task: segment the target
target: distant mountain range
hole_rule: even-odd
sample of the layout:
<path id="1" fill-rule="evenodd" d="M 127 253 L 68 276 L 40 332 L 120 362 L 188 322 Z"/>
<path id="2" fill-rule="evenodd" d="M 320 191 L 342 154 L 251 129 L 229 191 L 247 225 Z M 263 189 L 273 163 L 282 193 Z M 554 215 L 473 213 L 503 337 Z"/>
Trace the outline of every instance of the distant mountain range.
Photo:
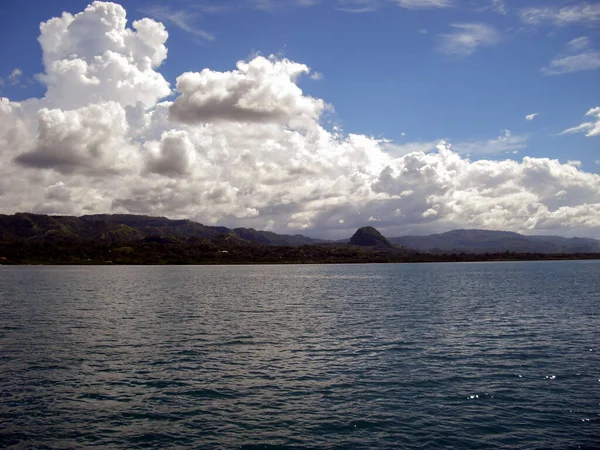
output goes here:
<path id="1" fill-rule="evenodd" d="M 546 236 L 542 235 L 528 236 L 513 232 L 480 230 L 476 229 L 460 229 L 444 233 L 425 236 L 405 236 L 388 239 L 392 243 L 419 251 L 436 252 L 455 252 L 484 253 L 503 252 L 508 251 L 520 253 L 545 253 L 549 254 L 564 253 L 595 253 L 600 252 L 600 240 L 585 238 L 566 238 L 558 236 Z"/>
<path id="2" fill-rule="evenodd" d="M 12 215 L 0 215 L 0 243 L 83 244 L 87 242 L 114 244 L 153 240 L 158 241 L 172 239 L 206 239 L 221 242 L 228 239 L 231 243 L 294 247 L 319 244 L 333 245 L 333 242 L 315 239 L 300 235 L 286 235 L 246 228 L 230 228 L 204 225 L 188 220 L 173 220 L 162 217 L 124 214 L 102 214 L 77 217 L 69 216 L 53 216 L 25 213 L 19 213 Z M 408 236 L 385 238 L 374 227 L 362 227 L 346 242 L 350 245 L 381 250 L 415 251 L 425 253 L 495 253 L 504 252 L 556 254 L 561 253 L 600 253 L 600 240 L 586 238 L 567 238 L 556 236 L 527 236 L 512 232 L 479 230 L 457 230 L 425 236 Z"/>

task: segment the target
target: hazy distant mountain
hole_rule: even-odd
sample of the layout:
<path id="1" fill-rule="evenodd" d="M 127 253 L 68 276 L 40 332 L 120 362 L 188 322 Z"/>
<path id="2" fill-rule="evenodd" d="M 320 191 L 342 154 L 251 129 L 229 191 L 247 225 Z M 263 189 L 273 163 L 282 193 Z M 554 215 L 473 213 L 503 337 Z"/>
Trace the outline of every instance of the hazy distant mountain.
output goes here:
<path id="1" fill-rule="evenodd" d="M 474 253 L 497 252 L 503 252 L 508 251 L 524 253 L 589 253 L 600 252 L 600 240 L 585 238 L 567 238 L 556 236 L 527 236 L 512 232 L 470 229 L 470 230 L 461 229 L 439 234 L 423 236 L 405 236 L 388 239 L 392 244 L 398 244 L 419 251 L 464 252 Z"/>

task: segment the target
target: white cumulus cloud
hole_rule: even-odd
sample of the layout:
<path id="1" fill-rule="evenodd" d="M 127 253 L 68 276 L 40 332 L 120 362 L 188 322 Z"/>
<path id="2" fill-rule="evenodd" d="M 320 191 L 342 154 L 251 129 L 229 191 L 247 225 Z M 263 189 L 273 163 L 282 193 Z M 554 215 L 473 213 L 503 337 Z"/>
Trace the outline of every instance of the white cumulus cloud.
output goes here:
<path id="1" fill-rule="evenodd" d="M 297 84 L 299 77 L 312 73 L 306 65 L 285 59 L 259 56 L 238 63 L 229 71 L 205 70 L 180 74 L 175 99 L 164 101 L 171 89 L 159 70 L 167 54 L 167 32 L 162 24 L 145 18 L 128 27 L 123 7 L 111 3 L 95 2 L 76 15 L 66 13 L 42 24 L 40 40 L 48 85 L 45 97 L 19 102 L 0 99 L 0 213 L 22 211 L 58 214 L 125 212 L 193 219 L 203 223 L 267 228 L 277 232 L 302 232 L 323 237 L 345 237 L 371 219 L 387 235 L 468 227 L 565 234 L 597 235 L 600 231 L 600 176 L 584 171 L 578 163 L 539 158 L 487 160 L 482 157 L 515 151 L 526 146 L 527 136 L 514 135 L 505 130 L 498 138 L 451 144 L 443 141 L 394 144 L 388 140 L 326 128 L 322 124 L 326 101 L 306 95 Z M 599 108 L 587 112 L 593 120 L 575 128 L 592 136 L 597 134 Z"/>
<path id="2" fill-rule="evenodd" d="M 84 11 L 74 15 L 66 12 L 59 18 L 54 18 L 41 24 L 39 40 L 43 53 L 43 60 L 46 72 L 39 78 L 47 84 L 46 99 L 54 106 L 73 109 L 85 106 L 89 102 L 114 101 L 124 105 L 133 105 L 140 100 L 146 107 L 155 104 L 157 100 L 170 94 L 169 84 L 160 73 L 155 70 L 167 57 L 166 41 L 168 34 L 164 26 L 150 19 L 144 19 L 133 22 L 133 29 L 127 28 L 126 10 L 118 4 L 96 1 L 89 5 Z"/>
<path id="3" fill-rule="evenodd" d="M 307 120 L 312 121 L 318 118 L 327 105 L 321 100 L 305 96 L 295 82 L 300 75 L 309 73 L 310 69 L 305 65 L 296 63 L 286 59 L 280 60 L 274 57 L 267 58 L 259 56 L 248 62 L 241 61 L 237 63 L 237 70 L 223 73 L 206 69 L 198 73 L 187 72 L 177 78 L 177 91 L 181 93 L 171 107 L 172 118 L 187 123 L 198 123 L 225 120 L 257 122 L 299 120 Z"/>

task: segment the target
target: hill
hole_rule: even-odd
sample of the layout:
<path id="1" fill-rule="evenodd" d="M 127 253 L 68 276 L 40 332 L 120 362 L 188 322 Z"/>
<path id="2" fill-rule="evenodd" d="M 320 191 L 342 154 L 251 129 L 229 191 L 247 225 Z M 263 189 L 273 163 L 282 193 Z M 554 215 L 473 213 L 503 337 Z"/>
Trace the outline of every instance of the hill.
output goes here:
<path id="1" fill-rule="evenodd" d="M 566 238 L 558 236 L 528 236 L 513 232 L 470 229 L 460 229 L 438 234 L 423 236 L 406 236 L 390 238 L 391 243 L 404 246 L 418 251 L 441 252 L 491 253 L 496 252 L 541 253 L 551 254 L 566 253 L 593 253 L 600 252 L 600 241 L 588 238 Z"/>
<path id="2" fill-rule="evenodd" d="M 95 241 L 113 243 L 140 241 L 147 237 L 215 238 L 221 235 L 229 235 L 245 241 L 269 245 L 295 246 L 316 243 L 322 241 L 299 235 L 281 235 L 266 231 L 258 231 L 251 228 L 240 228 L 232 229 L 216 226 L 208 226 L 189 220 L 172 220 L 167 218 L 125 214 L 108 214 L 86 215 L 80 217 L 66 216 L 53 216 L 25 213 L 19 213 L 12 215 L 0 215 L 0 242 L 57 243 L 78 243 Z"/>
<path id="3" fill-rule="evenodd" d="M 358 229 L 353 236 L 349 239 L 349 244 L 364 247 L 393 248 L 393 245 L 376 229 L 370 226 L 366 226 Z"/>
<path id="4" fill-rule="evenodd" d="M 592 256 L 600 253 L 600 241 L 593 239 L 552 236 L 526 236 L 511 232 L 479 230 L 458 230 L 426 236 L 405 236 L 387 239 L 377 229 L 367 226 L 358 229 L 350 239 L 343 242 L 326 242 L 300 235 L 286 235 L 246 228 L 231 229 L 217 226 L 208 226 L 189 220 L 173 220 L 163 217 L 123 214 L 102 214 L 77 217 L 19 213 L 12 215 L 0 215 L 0 256 L 14 262 L 53 262 L 72 263 L 90 261 L 118 261 L 122 263 L 190 263 L 227 261 L 232 262 L 281 262 L 300 261 L 323 262 L 392 262 L 442 260 L 471 260 L 471 255 L 481 255 L 472 260 L 507 258 L 506 252 L 514 253 L 511 258 L 522 259 L 557 258 L 575 254 Z M 437 258 L 447 254 L 449 258 Z"/>

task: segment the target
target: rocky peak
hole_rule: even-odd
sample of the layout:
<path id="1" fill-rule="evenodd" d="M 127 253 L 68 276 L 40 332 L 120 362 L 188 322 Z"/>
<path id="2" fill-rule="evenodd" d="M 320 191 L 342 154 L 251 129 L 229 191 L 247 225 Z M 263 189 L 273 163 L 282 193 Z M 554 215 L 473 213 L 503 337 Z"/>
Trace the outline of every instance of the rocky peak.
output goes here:
<path id="1" fill-rule="evenodd" d="M 393 246 L 378 230 L 371 226 L 367 226 L 358 229 L 355 233 L 350 239 L 349 243 L 352 245 L 363 246 L 374 246 L 392 248 Z"/>

